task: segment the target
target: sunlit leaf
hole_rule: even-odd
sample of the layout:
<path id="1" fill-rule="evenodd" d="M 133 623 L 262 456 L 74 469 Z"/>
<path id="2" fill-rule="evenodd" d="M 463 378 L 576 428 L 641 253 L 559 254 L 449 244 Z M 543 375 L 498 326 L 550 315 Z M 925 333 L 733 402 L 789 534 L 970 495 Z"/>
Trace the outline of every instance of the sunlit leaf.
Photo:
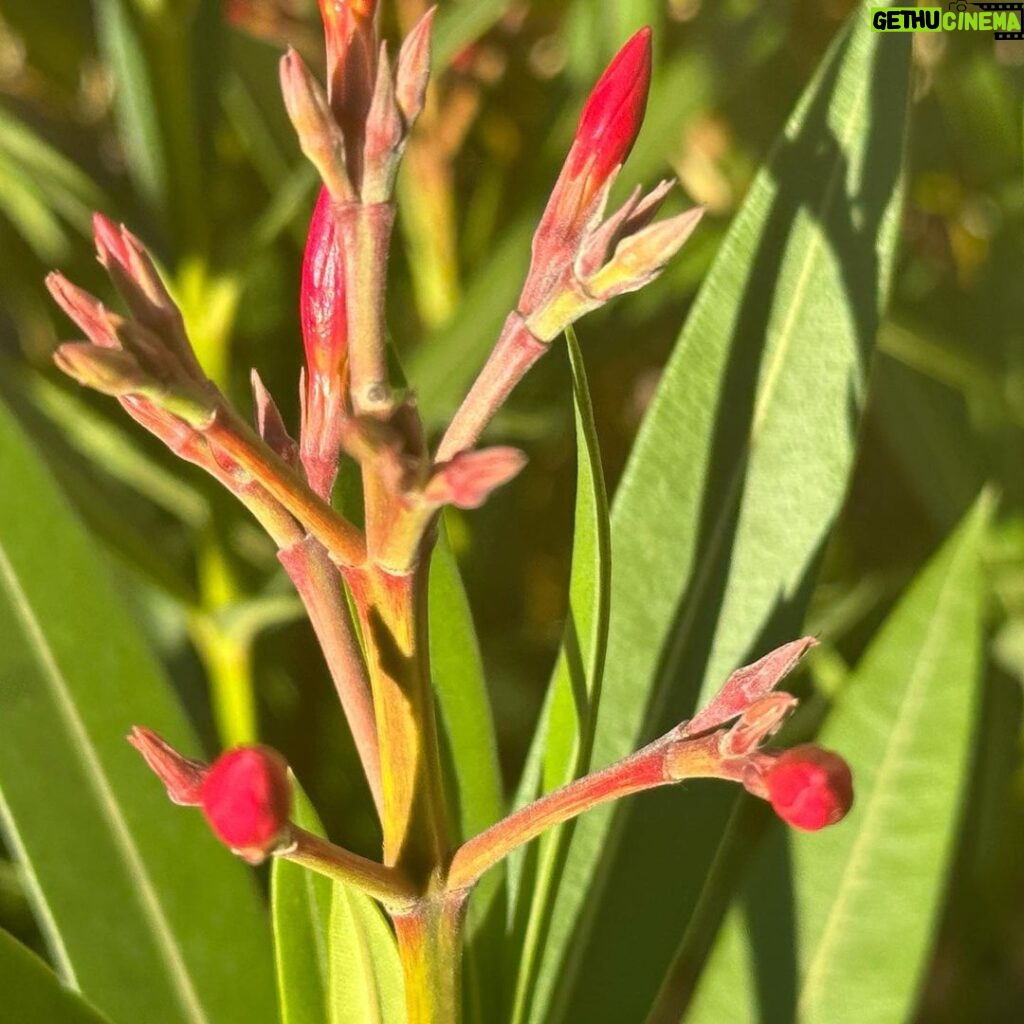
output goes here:
<path id="1" fill-rule="evenodd" d="M 577 456 L 573 549 L 568 613 L 561 655 L 530 760 L 534 791 L 523 798 L 537 797 L 589 771 L 597 720 L 607 643 L 611 570 L 609 511 L 599 447 L 583 359 L 574 331 L 570 330 L 567 340 L 573 377 Z M 521 956 L 514 998 L 517 1008 L 525 1005 L 550 925 L 553 904 L 574 828 L 571 822 L 539 839 L 535 884 L 522 898 L 529 904 L 518 909 L 525 922 L 515 933 Z"/>
<path id="2" fill-rule="evenodd" d="M 684 718 L 735 669 L 798 634 L 822 550 L 844 495 L 855 446 L 867 362 L 891 272 L 896 230 L 909 48 L 904 38 L 876 34 L 860 9 L 834 45 L 745 200 L 696 303 L 640 432 L 614 503 L 611 631 L 594 762 L 607 764 Z M 561 884 L 528 1021 L 630 1020 L 637 1005 L 649 1005 L 697 893 L 728 811 L 715 788 L 694 786 L 645 796 L 623 807 L 589 814 L 579 824 Z M 588 979 L 613 976 L 615 986 L 593 986 Z"/>
<path id="3" fill-rule="evenodd" d="M 277 969 L 277 981 L 282 1024 L 322 1024 L 329 1019 L 330 923 L 333 882 L 326 877 L 281 858 L 275 858 L 271 872 L 272 909 Z M 296 783 L 293 822 L 317 834 L 322 834 L 322 827 L 314 809 Z"/>
<path id="4" fill-rule="evenodd" d="M 855 807 L 842 824 L 819 834 L 799 834 L 778 828 L 757 862 L 738 905 L 726 923 L 686 1021 L 696 1024 L 774 1020 L 827 1024 L 870 1020 L 874 1024 L 895 1024 L 912 1018 L 924 967 L 931 951 L 962 805 L 978 711 L 983 608 L 983 577 L 979 555 L 991 501 L 982 500 L 905 594 L 862 659 L 820 735 L 822 745 L 841 751 L 853 768 L 856 785 Z"/>

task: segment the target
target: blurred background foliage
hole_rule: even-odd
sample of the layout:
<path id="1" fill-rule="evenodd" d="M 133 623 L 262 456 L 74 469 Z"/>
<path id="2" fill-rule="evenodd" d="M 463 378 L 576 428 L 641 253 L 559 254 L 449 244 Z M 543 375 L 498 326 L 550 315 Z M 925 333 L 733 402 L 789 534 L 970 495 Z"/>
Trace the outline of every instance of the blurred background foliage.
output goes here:
<path id="1" fill-rule="evenodd" d="M 375 826 L 320 656 L 266 541 L 199 472 L 180 467 L 106 403 L 55 377 L 48 355 L 69 329 L 49 303 L 41 278 L 52 267 L 107 295 L 88 240 L 91 209 L 122 219 L 151 246 L 170 276 L 205 366 L 248 409 L 248 368 L 257 366 L 292 423 L 297 417 L 297 271 L 315 183 L 293 140 L 277 87 L 277 59 L 286 40 L 318 61 L 315 2 L 299 0 L 3 0 L 0 29 L 0 394 L 29 428 L 75 505 L 104 545 L 135 615 L 167 665 L 210 749 L 257 735 L 285 751 L 328 821 L 344 821 L 346 836 L 372 850 Z M 901 246 L 890 308 L 880 331 L 856 472 L 813 602 L 810 628 L 825 640 L 811 665 L 811 682 L 827 694 L 838 688 L 897 596 L 989 480 L 1003 497 L 987 549 L 993 599 L 981 728 L 950 898 L 920 1021 L 1013 1020 L 1024 1001 L 1024 775 L 1021 771 L 1021 687 L 1024 680 L 1024 190 L 1021 186 L 1023 43 L 995 43 L 986 34 L 915 36 L 912 111 Z M 549 0 L 449 0 L 441 3 L 437 40 L 438 84 L 405 166 L 388 314 L 394 339 L 429 422 L 436 428 L 459 400 L 519 291 L 530 237 L 588 87 L 625 37 L 643 22 L 655 26 L 656 73 L 647 124 L 623 177 L 627 184 L 676 174 L 686 198 L 706 204 L 708 213 L 695 239 L 655 286 L 588 319 L 580 328 L 609 485 L 613 490 L 646 403 L 721 238 L 771 142 L 852 4 L 817 0 Z M 478 515 L 450 522 L 483 646 L 508 788 L 515 787 L 561 634 L 570 551 L 574 448 L 568 364 L 560 347 L 522 386 L 492 432 L 528 450 L 529 470 Z M 13 867 L 0 859 L 0 924 L 32 942 L 32 922 Z M 407 29 L 426 6 L 418 0 L 396 0 L 384 8 L 390 27 Z"/>

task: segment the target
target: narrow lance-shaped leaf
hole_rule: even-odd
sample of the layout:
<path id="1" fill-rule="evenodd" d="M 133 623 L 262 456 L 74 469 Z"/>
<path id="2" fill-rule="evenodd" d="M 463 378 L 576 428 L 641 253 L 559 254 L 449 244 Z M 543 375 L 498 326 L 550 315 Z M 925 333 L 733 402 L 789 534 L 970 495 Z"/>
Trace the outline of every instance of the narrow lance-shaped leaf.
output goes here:
<path id="1" fill-rule="evenodd" d="M 209 1024 L 237 1020 L 263 1024 L 275 1022 L 269 929 L 248 870 L 220 848 L 198 817 L 173 806 L 124 738 L 133 723 L 148 724 L 186 752 L 199 753 L 170 689 L 115 596 L 105 566 L 8 413 L 0 408 L 0 623 L 0 819 L 7 842 L 26 872 L 31 899 L 60 975 L 112 1019 L 157 1024 Z"/>
<path id="2" fill-rule="evenodd" d="M 752 187 L 709 274 L 649 411 L 614 502 L 611 633 L 593 762 L 606 765 L 683 719 L 736 669 L 798 634 L 822 549 L 844 496 L 855 447 L 866 365 L 889 281 L 895 244 L 907 77 L 907 41 L 873 32 L 862 7 L 836 42 Z M 696 896 L 728 810 L 715 787 L 696 786 L 644 796 L 623 807 L 598 811 L 579 821 L 526 1021 L 626 1020 L 651 1001 Z M 585 979 L 615 975 L 616 986 L 587 987 Z"/>
<path id="3" fill-rule="evenodd" d="M 63 985 L 54 972 L 41 960 L 7 933 L 0 929 L 0 989 L 3 993 L 4 1013 L 8 1020 L 36 1024 L 104 1024 L 104 1018 L 80 997 Z"/>
<path id="4" fill-rule="evenodd" d="M 442 520 L 430 570 L 430 648 L 432 677 L 438 700 L 445 755 L 450 764 L 457 819 L 453 824 L 463 839 L 476 835 L 503 817 L 504 801 L 494 724 L 473 618 L 457 564 Z M 495 986 L 486 980 L 500 956 L 505 929 L 504 885 L 505 869 L 502 865 L 486 877 L 474 891 L 469 907 L 465 959 L 469 1021 L 487 1021 Z"/>
<path id="5" fill-rule="evenodd" d="M 359 891 L 278 858 L 272 867 L 272 899 L 282 1024 L 404 1024 L 404 984 L 394 936 L 376 902 Z M 321 822 L 305 794 L 296 785 L 293 821 L 317 835 L 324 835 Z"/>
<path id="6" fill-rule="evenodd" d="M 348 886 L 338 884 L 333 887 L 330 919 L 329 1024 L 406 1024 L 404 981 L 395 938 L 381 910 L 374 901 Z"/>
<path id="7" fill-rule="evenodd" d="M 531 756 L 528 775 L 535 790 L 523 798 L 536 797 L 585 774 L 589 770 L 596 726 L 607 643 L 611 568 L 609 512 L 598 441 L 583 359 L 574 331 L 570 328 L 567 337 L 573 380 L 577 458 L 572 567 L 570 577 L 569 608 L 561 654 Z M 539 839 L 537 877 L 526 905 L 517 909 L 524 923 L 517 931 L 516 946 L 522 949 L 514 998 L 518 1004 L 530 989 L 550 924 L 554 897 L 573 833 L 570 823 Z"/>
<path id="8" fill-rule="evenodd" d="M 983 498 L 909 589 L 878 634 L 843 691 L 819 738 L 824 745 L 842 751 L 853 767 L 857 802 L 844 824 L 815 836 L 778 832 L 762 851 L 712 953 L 686 1022 L 793 1020 L 806 1024 L 843 1024 L 869 1020 L 874 1024 L 895 1024 L 912 1018 L 922 975 L 932 949 L 962 803 L 978 709 L 984 588 L 979 552 L 992 502 Z"/>
<path id="9" fill-rule="evenodd" d="M 282 1024 L 320 1024 L 329 1019 L 330 919 L 333 883 L 328 878 L 282 858 L 275 858 L 271 870 L 271 898 L 279 1000 Z M 296 824 L 318 835 L 323 835 L 322 826 L 314 809 L 296 782 L 293 819 Z"/>

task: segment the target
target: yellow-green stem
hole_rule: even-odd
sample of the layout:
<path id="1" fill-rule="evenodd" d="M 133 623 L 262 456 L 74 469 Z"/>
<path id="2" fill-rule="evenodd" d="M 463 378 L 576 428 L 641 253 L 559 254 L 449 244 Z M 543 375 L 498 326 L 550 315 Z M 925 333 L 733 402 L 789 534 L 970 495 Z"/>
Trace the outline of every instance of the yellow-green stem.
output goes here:
<path id="1" fill-rule="evenodd" d="M 424 885 L 434 872 L 446 863 L 448 853 L 447 828 L 432 689 L 430 679 L 426 613 L 428 558 L 424 558 L 411 573 L 393 575 L 376 565 L 343 570 L 360 615 L 374 702 L 380 748 L 383 803 L 384 864 L 401 868 L 413 881 Z"/>
<path id="2" fill-rule="evenodd" d="M 450 894 L 446 896 L 427 896 L 410 914 L 393 916 L 404 975 L 407 1013 L 407 1024 L 461 1024 L 461 961 L 465 907 L 465 894 Z"/>

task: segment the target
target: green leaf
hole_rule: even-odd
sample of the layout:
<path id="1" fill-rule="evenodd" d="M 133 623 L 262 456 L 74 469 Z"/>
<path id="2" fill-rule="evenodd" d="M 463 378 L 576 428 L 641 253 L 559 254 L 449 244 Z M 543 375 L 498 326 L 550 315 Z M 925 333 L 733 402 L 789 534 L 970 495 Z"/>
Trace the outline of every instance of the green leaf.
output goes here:
<path id="1" fill-rule="evenodd" d="M 445 754 L 450 770 L 445 774 L 454 781 L 450 797 L 457 811 L 456 831 L 461 839 L 472 837 L 498 821 L 504 814 L 504 800 L 494 723 L 472 614 L 456 560 L 442 520 L 431 564 L 429 588 L 431 672 L 437 697 Z M 469 908 L 465 957 L 465 973 L 469 1019 L 487 1020 L 495 986 L 487 981 L 500 957 L 505 927 L 504 865 L 489 873 L 475 889 Z"/>
<path id="2" fill-rule="evenodd" d="M 168 1024 L 274 1023 L 275 1019 L 269 930 L 248 871 L 217 844 L 196 813 L 174 807 L 124 738 L 133 723 L 151 726 L 188 754 L 197 748 L 174 697 L 115 596 L 105 566 L 8 413 L 0 407 L 0 460 L 5 484 L 0 493 L 0 719 L 0 818 L 7 842 L 24 869 L 32 902 L 60 975 L 113 1020 Z"/>
<path id="3" fill-rule="evenodd" d="M 504 814 L 504 801 L 494 726 L 473 618 L 456 561 L 442 523 L 438 543 L 431 563 L 430 584 L 430 651 L 432 676 L 438 699 L 441 721 L 454 763 L 458 805 L 458 831 L 462 840 L 475 835 L 496 822 Z"/>
<path id="4" fill-rule="evenodd" d="M 282 1024 L 322 1024 L 329 1016 L 328 998 L 330 957 L 329 953 L 330 919 L 333 883 L 329 878 L 281 858 L 274 858 L 271 871 L 271 902 L 276 956 L 278 993 Z M 323 830 L 317 814 L 302 790 L 293 780 L 295 803 L 292 821 L 307 830 L 322 835 Z"/>
<path id="5" fill-rule="evenodd" d="M 512 0 L 461 0 L 461 2 L 446 4 L 442 7 L 433 39 L 433 59 L 435 68 L 444 68 L 464 46 L 476 40 L 496 24 L 512 5 Z"/>
<path id="6" fill-rule="evenodd" d="M 275 859 L 272 870 L 272 897 L 279 997 L 283 1024 L 405 1024 L 404 983 L 394 935 L 376 903 L 357 890 L 282 859 Z M 296 784 L 294 822 L 319 836 L 324 834 L 321 822 L 301 788 Z"/>
<path id="7" fill-rule="evenodd" d="M 536 735 L 529 763 L 537 765 L 533 792 L 526 795 L 528 800 L 586 774 L 590 767 L 608 637 L 611 566 L 609 511 L 598 440 L 584 364 L 574 331 L 570 327 L 567 338 L 573 381 L 577 458 L 573 548 L 569 596 L 569 609 L 562 649 L 542 721 Z M 532 889 L 521 941 L 522 951 L 514 1000 L 513 1020 L 521 1019 L 551 923 L 554 899 L 572 837 L 574 822 L 547 833 L 540 841 L 536 881 Z"/>
<path id="8" fill-rule="evenodd" d="M 731 913 L 703 977 L 687 1022 L 795 1020 L 802 1022 L 895 1024 L 912 1018 L 920 984 L 932 949 L 964 796 L 979 702 L 984 587 L 979 552 L 992 502 L 984 497 L 908 590 L 868 649 L 819 737 L 823 745 L 841 751 L 853 768 L 857 801 L 845 822 L 820 834 L 800 834 L 779 828 L 759 857 L 737 906 Z"/>
<path id="9" fill-rule="evenodd" d="M 147 49 L 143 40 L 135 5 L 127 0 L 93 0 L 100 50 L 114 81 L 114 105 L 119 137 L 125 153 L 126 163 L 136 189 L 151 211 L 166 210 L 169 185 L 168 158 L 151 71 L 147 66 Z"/>
<path id="10" fill-rule="evenodd" d="M 395 938 L 381 910 L 374 901 L 348 886 L 334 884 L 330 916 L 330 967 L 329 972 L 330 1024 L 406 1024 L 403 975 Z"/>
<path id="11" fill-rule="evenodd" d="M 4 1011 L 8 1020 L 28 1024 L 104 1024 L 104 1018 L 76 994 L 64 986 L 50 968 L 33 953 L 24 947 L 5 931 L 0 930 L 0 989 L 3 993 Z"/>
<path id="12" fill-rule="evenodd" d="M 743 204 L 706 281 L 647 415 L 614 502 L 611 630 L 593 762 L 606 765 L 687 717 L 734 669 L 798 634 L 823 547 L 842 503 L 854 453 L 866 368 L 890 276 L 896 235 L 909 47 L 905 40 L 873 32 L 862 8 L 834 45 Z M 577 828 L 557 901 L 528 1020 L 629 1020 L 653 998 L 663 968 L 696 899 L 727 811 L 715 786 L 668 790 L 585 816 Z M 613 976 L 615 986 L 587 986 L 587 979 Z"/>

